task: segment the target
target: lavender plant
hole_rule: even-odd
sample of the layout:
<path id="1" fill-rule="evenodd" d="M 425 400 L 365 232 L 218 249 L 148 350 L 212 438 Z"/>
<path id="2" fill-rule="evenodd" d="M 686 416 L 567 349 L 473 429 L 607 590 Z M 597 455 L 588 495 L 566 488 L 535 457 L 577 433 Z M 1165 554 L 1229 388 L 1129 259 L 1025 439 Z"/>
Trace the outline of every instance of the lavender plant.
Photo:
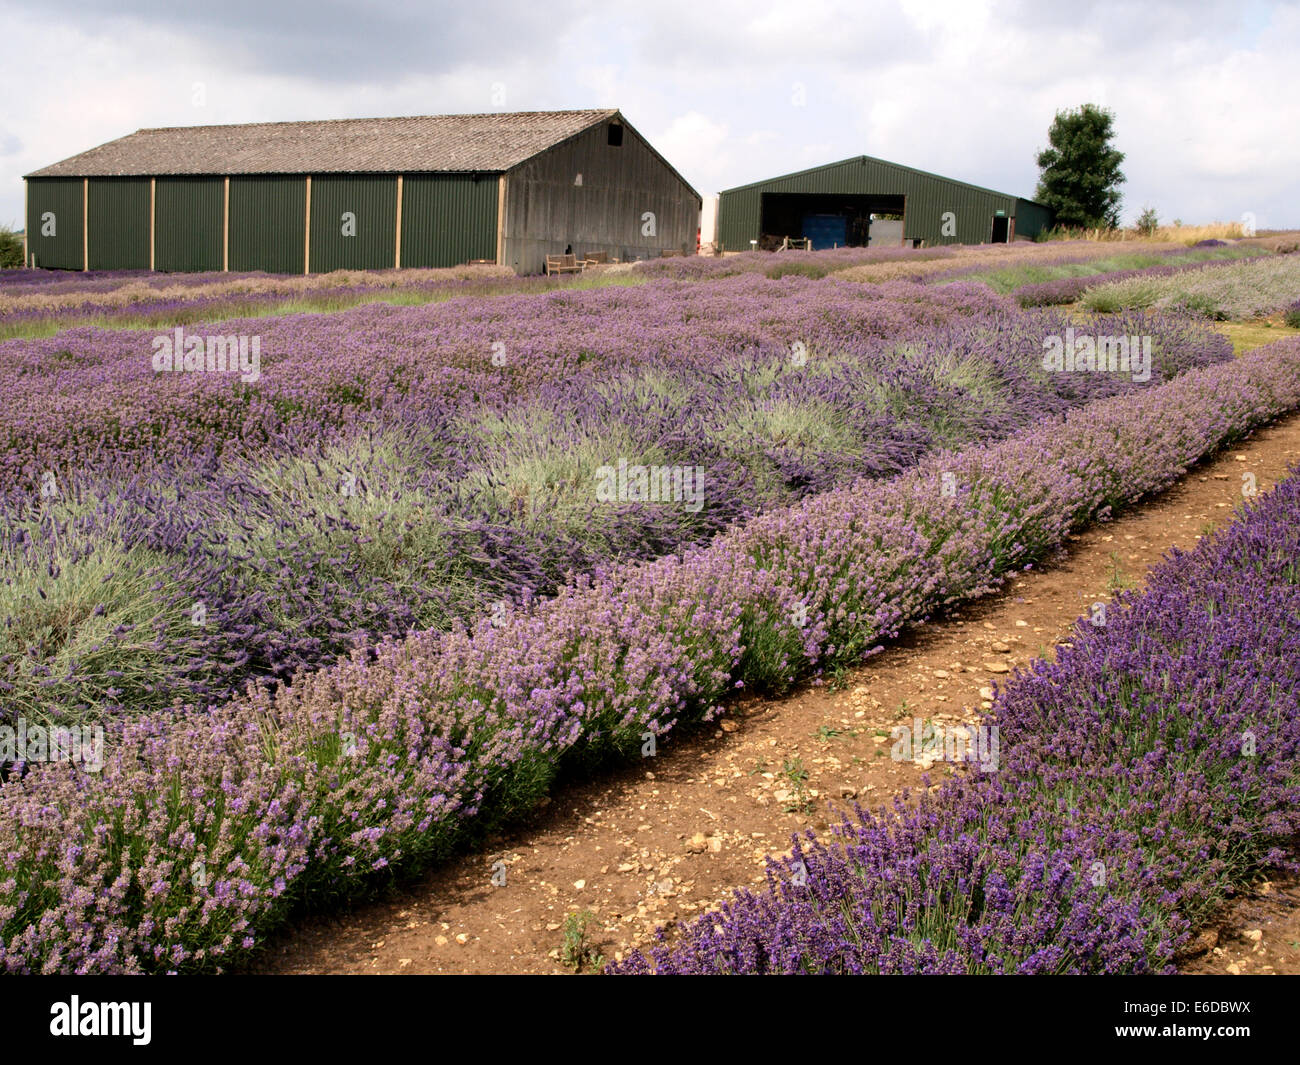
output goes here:
<path id="1" fill-rule="evenodd" d="M 661 328 L 620 373 L 601 360 L 549 379 L 528 373 L 531 390 L 511 386 L 508 368 L 479 370 L 483 393 L 466 395 L 464 375 L 407 384 L 404 368 L 387 381 L 330 374 L 310 392 L 297 386 L 297 366 L 264 370 L 272 407 L 294 394 L 297 407 L 278 420 L 252 387 L 217 408 L 217 433 L 239 429 L 245 445 L 257 440 L 253 410 L 262 411 L 266 439 L 252 450 L 201 442 L 205 413 L 183 389 L 167 409 L 198 420 L 188 458 L 183 428 L 167 433 L 161 455 L 148 420 L 131 446 L 89 441 L 86 473 L 47 472 L 0 503 L 10 537 L 0 547 L 0 719 L 66 720 L 160 710 L 179 698 L 201 707 L 231 697 L 250 682 L 278 682 L 380 639 L 471 620 L 496 604 L 552 595 L 571 574 L 683 550 L 762 513 L 857 479 L 892 476 L 938 450 L 988 442 L 1099 397 L 1145 387 L 1121 374 L 1050 374 L 1041 368 L 1042 338 L 1065 333 L 1069 321 L 1051 313 L 1021 313 L 977 290 L 892 285 L 885 299 L 852 285 L 784 281 L 787 337 L 802 333 L 802 360 L 785 344 L 750 340 L 750 298 L 735 298 L 736 283 L 690 286 L 677 324 Z M 638 463 L 706 471 L 706 495 L 697 507 L 602 501 L 594 493 L 598 470 L 622 456 Z M 1105 331 L 1153 337 L 1152 383 L 1230 356 L 1228 341 L 1175 316 L 1116 317 Z M 606 337 L 614 334 L 604 293 L 576 303 Z M 619 311 L 659 308 L 654 292 L 619 293 Z M 697 353 L 690 324 L 727 339 L 720 351 Z M 544 316 L 522 325 L 554 342 Z M 61 486 L 52 499 L 39 490 L 47 475 Z M 569 303 L 536 309 L 568 318 Z M 536 362 L 565 355 L 534 346 Z M 90 432 L 91 424 L 42 428 Z"/>
<path id="2" fill-rule="evenodd" d="M 97 774 L 63 762 L 29 762 L 0 785 L 0 968 L 16 972 L 130 972 L 219 968 L 305 902 L 353 895 L 398 866 L 417 866 L 536 803 L 562 765 L 636 754 L 646 732 L 665 738 L 682 723 L 715 715 L 726 692 L 851 661 L 946 603 L 992 589 L 1009 570 L 1031 564 L 1077 527 L 1166 484 L 1214 448 L 1300 402 L 1300 342 L 1292 338 L 1141 391 L 1104 398 L 996 443 L 933 455 L 895 477 L 839 487 L 758 517 L 700 548 L 575 578 L 548 600 L 516 605 L 474 623 L 391 641 L 273 691 L 257 690 L 204 712 L 184 708 L 106 724 L 105 760 Z M 910 915 L 934 912 L 929 901 L 902 886 L 922 859 L 901 848 L 897 918 L 909 929 L 884 962 L 898 968 L 961 968 L 969 954 L 989 968 L 1068 969 L 1081 956 L 1098 966 L 1160 967 L 1187 927 L 1144 925 L 1151 904 L 1201 869 L 1231 877 L 1185 827 L 1231 798 L 1243 832 L 1293 832 L 1295 724 L 1258 716 L 1267 754 L 1247 767 L 1205 760 L 1185 790 L 1174 786 L 1188 752 L 1227 751 L 1230 735 L 1199 732 L 1198 699 L 1232 728 L 1293 694 L 1295 634 L 1258 605 L 1274 625 L 1209 624 L 1213 639 L 1168 644 L 1175 668 L 1142 675 L 1172 702 L 1135 697 L 1122 678 L 1164 644 L 1123 645 L 1097 678 L 1125 728 L 1032 735 L 1038 703 L 1005 711 L 1017 768 L 1049 754 L 1050 797 L 1034 803 L 1031 775 L 1002 773 L 1007 801 L 984 807 L 1010 855 L 1024 854 L 1025 879 L 1007 879 L 1016 864 L 982 852 L 967 832 L 944 870 L 991 867 L 973 932 L 941 937 Z M 1053 851 L 1060 796 L 1087 783 L 1090 795 L 1131 789 L 1131 806 L 1095 806 L 1080 835 Z M 1094 855 L 1126 889 L 1077 896 L 1075 859 Z M 1294 544 L 1258 559 L 1263 577 L 1294 576 Z M 1072 758 L 1097 743 L 1102 771 L 1085 781 L 1071 777 Z M 1159 727 L 1174 730 L 1150 758 L 1132 759 Z M 792 934 L 781 958 L 804 958 L 807 942 Z M 1223 674 L 1222 663 L 1254 660 L 1267 668 Z M 1062 700 L 1082 714 L 1112 713 L 1071 696 Z M 839 943 L 845 926 L 804 921 Z M 810 850 L 814 883 L 832 882 Z M 946 822 L 929 806 L 921 828 Z"/>
<path id="3" fill-rule="evenodd" d="M 847 817 L 829 840 L 796 839 L 790 860 L 770 866 L 765 892 L 740 891 L 732 900 L 609 970 L 618 973 L 1141 973 L 1173 971 L 1176 954 L 1226 897 L 1264 866 L 1296 867 L 1288 848 L 1300 826 L 1300 568 L 1300 474 L 1294 472 L 1277 490 L 1246 506 L 1238 522 L 1191 553 L 1173 552 L 1140 594 L 1126 593 L 1111 602 L 1104 627 L 1082 618 L 1054 662 L 1039 660 L 1000 691 L 991 713 L 1005 756 L 999 773 L 960 775 L 914 806 L 898 799 L 893 809 Z"/>
<path id="4" fill-rule="evenodd" d="M 1240 320 L 1276 313 L 1293 300 L 1300 287 L 1300 262 L 1295 255 L 1277 255 L 1226 266 L 1211 266 L 1161 277 L 1139 276 L 1089 289 L 1083 304 L 1093 311 L 1110 312 L 1126 308 L 1158 308 L 1181 307 L 1209 318 Z"/>

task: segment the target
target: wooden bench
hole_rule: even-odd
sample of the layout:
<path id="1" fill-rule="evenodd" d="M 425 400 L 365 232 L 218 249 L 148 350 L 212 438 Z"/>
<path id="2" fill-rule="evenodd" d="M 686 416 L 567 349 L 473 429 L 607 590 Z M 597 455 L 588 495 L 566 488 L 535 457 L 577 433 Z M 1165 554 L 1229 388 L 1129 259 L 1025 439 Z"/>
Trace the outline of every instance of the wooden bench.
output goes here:
<path id="1" fill-rule="evenodd" d="M 586 254 L 583 261 L 585 265 L 592 265 L 607 264 L 609 260 L 608 252 L 590 252 Z"/>
<path id="2" fill-rule="evenodd" d="M 574 254 L 566 254 L 562 255 L 546 255 L 546 274 L 558 274 L 578 272 L 582 272 L 584 264 L 578 261 Z"/>

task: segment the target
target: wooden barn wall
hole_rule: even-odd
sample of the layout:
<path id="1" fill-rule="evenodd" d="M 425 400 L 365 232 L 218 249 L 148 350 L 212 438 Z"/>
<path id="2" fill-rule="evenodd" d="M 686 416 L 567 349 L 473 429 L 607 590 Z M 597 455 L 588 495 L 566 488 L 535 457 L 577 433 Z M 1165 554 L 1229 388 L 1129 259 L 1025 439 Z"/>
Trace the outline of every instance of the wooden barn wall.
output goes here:
<path id="1" fill-rule="evenodd" d="M 664 251 L 694 254 L 701 203 L 699 196 L 673 172 L 625 122 L 621 147 L 608 144 L 608 123 L 601 123 L 574 138 L 547 151 L 507 173 L 504 230 L 504 263 L 524 274 L 542 272 L 546 255 L 563 253 L 568 246 L 579 256 L 599 251 L 622 261 L 658 257 Z M 645 213 L 654 214 L 654 236 L 643 234 Z"/>

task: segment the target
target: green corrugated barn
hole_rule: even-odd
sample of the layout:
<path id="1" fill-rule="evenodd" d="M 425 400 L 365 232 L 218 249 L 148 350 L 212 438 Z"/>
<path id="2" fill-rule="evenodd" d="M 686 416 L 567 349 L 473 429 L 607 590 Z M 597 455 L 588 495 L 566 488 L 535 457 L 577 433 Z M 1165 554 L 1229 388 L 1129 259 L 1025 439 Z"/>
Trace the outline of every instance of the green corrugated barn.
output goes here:
<path id="1" fill-rule="evenodd" d="M 785 238 L 810 239 L 815 249 L 837 246 L 975 244 L 1033 237 L 1051 225 L 1051 211 L 1032 201 L 864 155 L 722 191 L 719 198 L 717 239 L 725 251 L 748 250 L 751 246 L 773 247 Z"/>
<path id="2" fill-rule="evenodd" d="M 450 266 L 477 260 L 509 265 L 522 273 L 541 272 L 547 255 L 604 253 L 612 261 L 694 252 L 701 197 L 615 110 L 587 110 L 144 129 L 27 175 L 27 263 L 48 268 L 313 273 L 336 270 Z"/>

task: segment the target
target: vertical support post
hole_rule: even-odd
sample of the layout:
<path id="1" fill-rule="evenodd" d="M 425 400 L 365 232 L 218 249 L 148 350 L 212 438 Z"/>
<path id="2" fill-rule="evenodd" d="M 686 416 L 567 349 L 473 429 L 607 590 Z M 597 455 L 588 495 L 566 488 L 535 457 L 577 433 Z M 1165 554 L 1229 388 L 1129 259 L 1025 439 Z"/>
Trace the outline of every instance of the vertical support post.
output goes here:
<path id="1" fill-rule="evenodd" d="M 403 199 L 403 175 L 399 173 L 396 177 L 396 215 L 395 238 L 395 256 L 394 269 L 401 269 L 401 250 Z"/>
<path id="2" fill-rule="evenodd" d="M 310 274 L 310 228 L 312 180 L 311 175 L 307 175 L 305 185 L 305 217 L 304 240 L 304 274 Z"/>
<path id="3" fill-rule="evenodd" d="M 503 265 L 505 253 L 506 199 L 506 176 L 504 172 L 499 178 L 497 215 L 497 236 L 496 259 L 497 265 Z"/>
<path id="4" fill-rule="evenodd" d="M 230 179 L 227 175 L 224 179 L 223 210 L 223 272 L 229 272 L 229 232 L 230 210 Z"/>
<path id="5" fill-rule="evenodd" d="M 156 178 L 151 176 L 150 183 L 150 242 L 149 265 L 150 272 L 155 270 L 156 254 Z"/>
<path id="6" fill-rule="evenodd" d="M 88 271 L 88 178 L 83 178 L 83 272 Z"/>
<path id="7" fill-rule="evenodd" d="M 30 227 L 29 206 L 29 182 L 24 179 L 23 248 L 23 259 L 25 267 L 31 265 L 29 254 L 28 240 Z"/>

